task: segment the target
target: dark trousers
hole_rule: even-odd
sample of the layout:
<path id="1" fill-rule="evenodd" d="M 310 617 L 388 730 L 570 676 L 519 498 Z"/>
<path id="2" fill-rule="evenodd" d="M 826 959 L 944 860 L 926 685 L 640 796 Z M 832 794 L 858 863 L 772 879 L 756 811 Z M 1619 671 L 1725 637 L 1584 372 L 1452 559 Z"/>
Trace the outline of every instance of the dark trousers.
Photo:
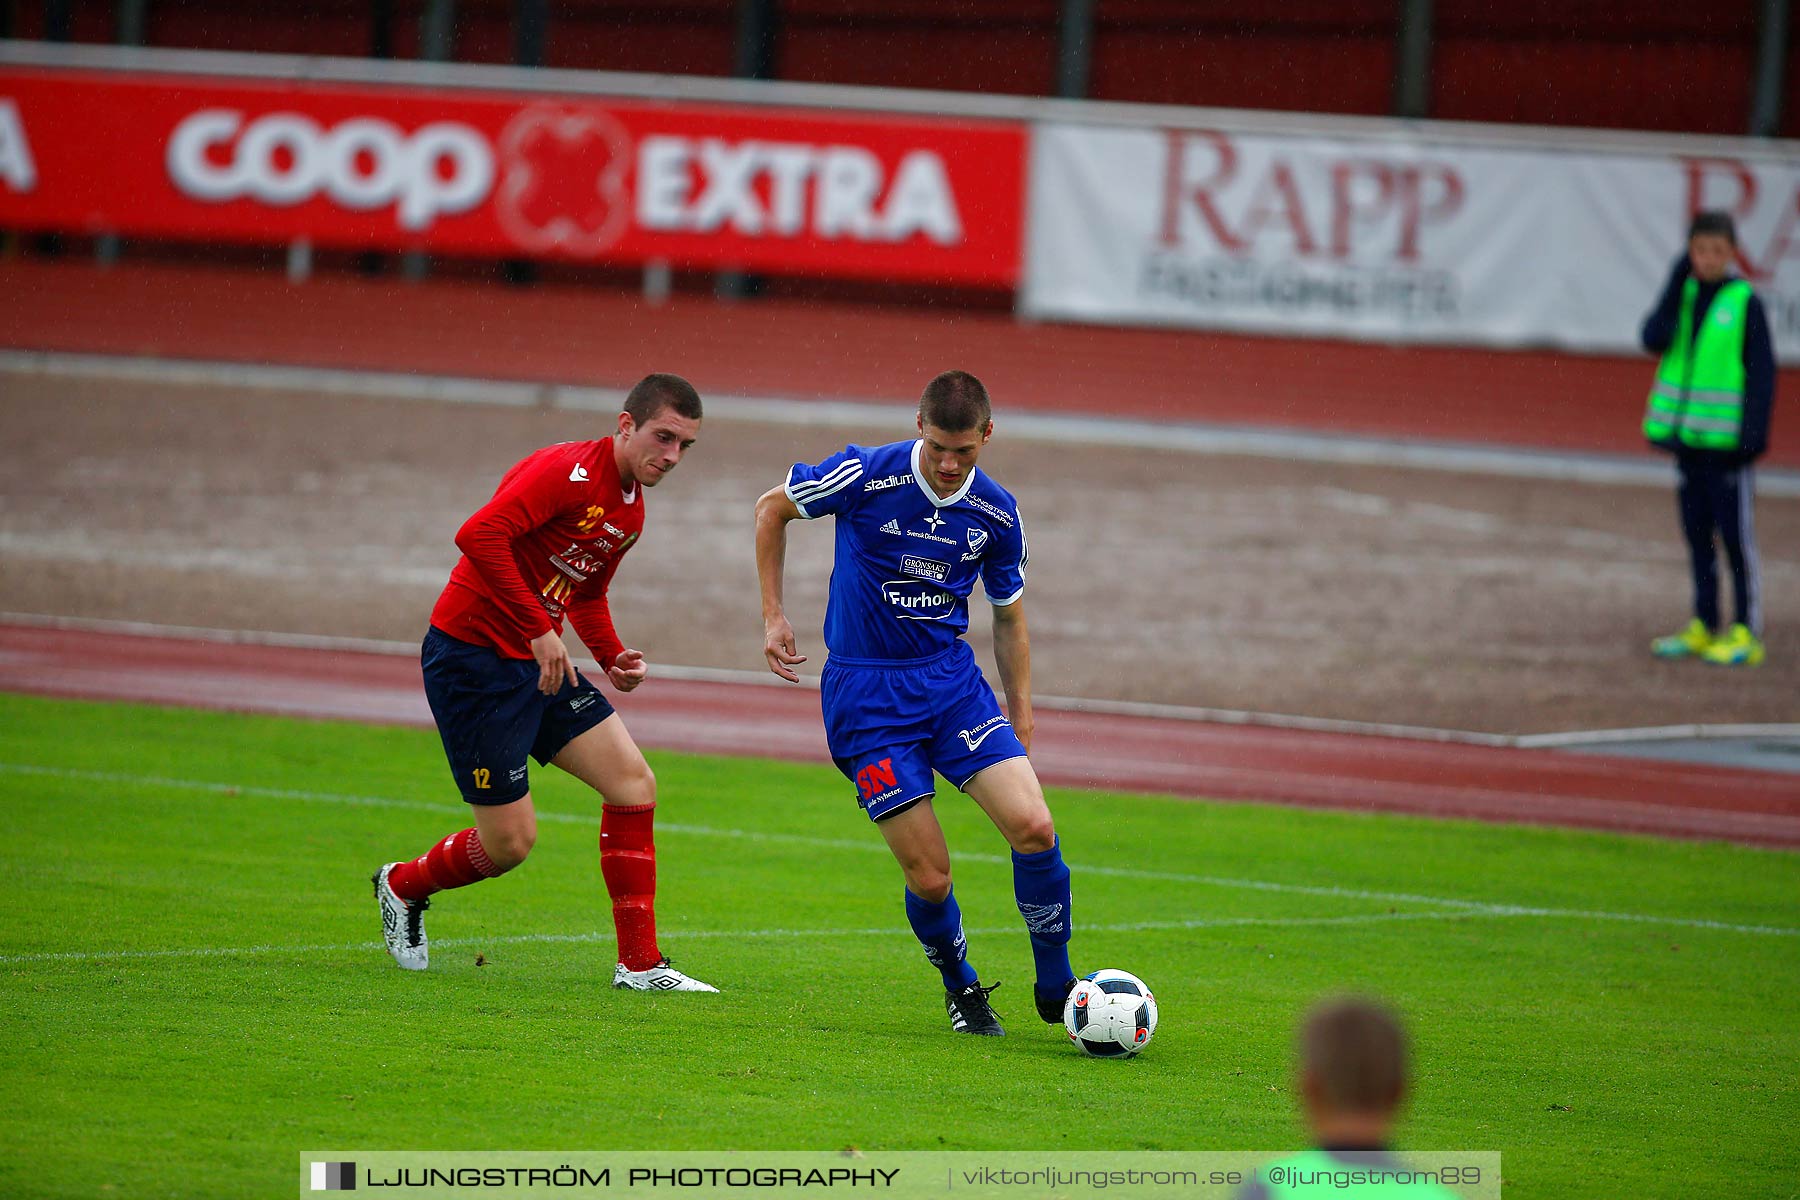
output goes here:
<path id="1" fill-rule="evenodd" d="M 1750 466 L 1727 465 L 1695 456 L 1681 456 L 1678 460 L 1680 477 L 1677 495 L 1681 524 L 1689 548 L 1696 617 L 1713 631 L 1721 628 L 1715 539 L 1723 545 L 1732 574 L 1736 620 L 1760 635 L 1761 625 L 1759 562 L 1754 539 L 1753 510 L 1753 471 Z"/>

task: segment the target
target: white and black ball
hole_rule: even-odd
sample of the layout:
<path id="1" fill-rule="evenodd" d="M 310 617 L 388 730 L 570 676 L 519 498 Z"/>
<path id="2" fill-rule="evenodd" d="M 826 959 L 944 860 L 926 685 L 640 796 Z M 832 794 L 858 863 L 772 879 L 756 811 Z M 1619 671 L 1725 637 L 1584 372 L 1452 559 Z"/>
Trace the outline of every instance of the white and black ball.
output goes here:
<path id="1" fill-rule="evenodd" d="M 1148 1045 L 1156 1029 L 1158 1014 L 1156 999 L 1140 978 L 1121 969 L 1100 970 L 1077 981 L 1065 1003 L 1064 1021 L 1070 1040 L 1088 1056 L 1120 1058 L 1135 1056 Z"/>

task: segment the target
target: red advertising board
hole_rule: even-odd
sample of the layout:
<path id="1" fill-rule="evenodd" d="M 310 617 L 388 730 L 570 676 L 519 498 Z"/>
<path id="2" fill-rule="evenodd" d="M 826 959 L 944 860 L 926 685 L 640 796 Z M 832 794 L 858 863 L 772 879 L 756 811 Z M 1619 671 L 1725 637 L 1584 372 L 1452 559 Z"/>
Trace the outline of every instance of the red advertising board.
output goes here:
<path id="1" fill-rule="evenodd" d="M 1011 287 L 1019 274 L 1026 134 L 1022 126 L 993 122 L 485 92 L 0 67 L 0 228 L 269 243 L 305 238 L 321 246 L 624 263 L 665 260 L 679 266 Z"/>

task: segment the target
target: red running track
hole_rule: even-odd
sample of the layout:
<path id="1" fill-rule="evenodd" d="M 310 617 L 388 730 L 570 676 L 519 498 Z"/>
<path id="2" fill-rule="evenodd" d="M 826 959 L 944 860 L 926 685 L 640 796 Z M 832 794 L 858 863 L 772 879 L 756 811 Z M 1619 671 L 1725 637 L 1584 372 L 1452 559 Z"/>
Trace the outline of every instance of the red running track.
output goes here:
<path id="1" fill-rule="evenodd" d="M 1401 813 L 1800 847 L 1800 780 L 1795 775 L 1655 761 L 1069 712 L 1040 710 L 1033 761 L 1045 783 L 1357 811 Z M 377 653 L 314 650 L 0 625 L 0 691 L 410 725 L 431 725 L 414 659 Z M 653 680 L 639 692 L 616 699 L 638 741 L 645 746 L 690 752 L 828 762 L 815 691 L 800 688 Z"/>
<path id="2" fill-rule="evenodd" d="M 1311 431 L 1650 455 L 1638 434 L 1651 360 L 1424 347 L 1019 322 L 1008 313 L 946 308 L 893 308 L 774 300 L 729 304 L 684 295 L 655 307 L 628 293 L 556 284 L 524 289 L 451 280 L 410 284 L 393 279 L 323 275 L 299 286 L 267 271 L 137 264 L 102 270 L 83 262 L 23 259 L 0 263 L 0 347 L 262 363 L 625 387 L 650 370 L 671 370 L 691 378 L 703 393 L 915 402 L 925 378 L 951 365 L 972 371 L 986 381 L 1000 408 L 1259 426 Z M 1766 464 L 1800 466 L 1800 421 L 1776 419 Z M 1800 370 L 1786 370 L 1778 387 L 1787 395 L 1800 391 Z"/>

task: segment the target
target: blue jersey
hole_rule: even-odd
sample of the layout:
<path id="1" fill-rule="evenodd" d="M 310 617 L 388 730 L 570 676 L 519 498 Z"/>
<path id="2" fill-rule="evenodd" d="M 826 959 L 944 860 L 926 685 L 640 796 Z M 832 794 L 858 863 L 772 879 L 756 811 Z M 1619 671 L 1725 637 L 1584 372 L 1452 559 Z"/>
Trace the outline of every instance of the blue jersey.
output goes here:
<path id="1" fill-rule="evenodd" d="M 914 440 L 873 447 L 851 445 L 814 466 L 798 462 L 790 470 L 784 489 L 805 519 L 836 515 L 835 561 L 830 580 L 824 636 L 830 656 L 847 661 L 887 661 L 931 658 L 951 648 L 968 627 L 967 600 L 978 577 L 990 602 L 1000 607 L 1018 602 L 1023 592 L 1028 547 L 1014 497 L 976 467 L 953 496 L 941 498 L 931 490 L 919 465 L 922 443 Z"/>

